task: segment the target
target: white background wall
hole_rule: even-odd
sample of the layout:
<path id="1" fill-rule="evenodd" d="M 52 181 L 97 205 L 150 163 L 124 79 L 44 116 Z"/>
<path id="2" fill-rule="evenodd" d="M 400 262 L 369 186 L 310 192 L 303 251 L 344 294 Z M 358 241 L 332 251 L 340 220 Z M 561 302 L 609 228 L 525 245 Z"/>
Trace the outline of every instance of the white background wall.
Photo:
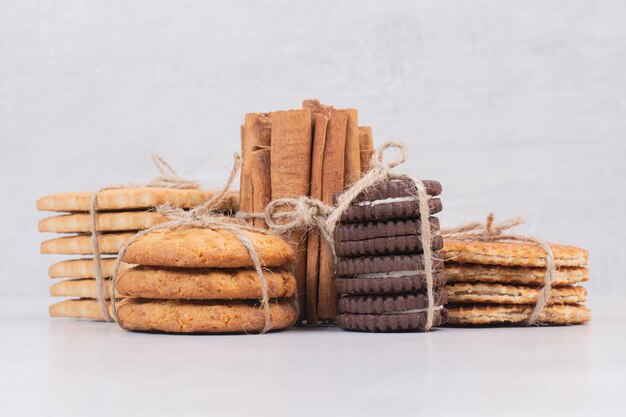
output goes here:
<path id="1" fill-rule="evenodd" d="M 47 266 L 60 258 L 38 254 L 39 242 L 47 237 L 37 234 L 35 200 L 44 194 L 74 190 L 91 190 L 106 184 L 148 180 L 154 173 L 148 154 L 159 151 L 186 176 L 216 187 L 224 181 L 231 154 L 239 148 L 239 127 L 245 112 L 297 107 L 303 98 L 318 97 L 328 103 L 359 108 L 361 124 L 372 124 L 377 144 L 388 138 L 408 143 L 411 160 L 404 168 L 412 174 L 440 180 L 445 186 L 443 225 L 482 218 L 491 210 L 501 218 L 523 214 L 530 224 L 520 229 L 555 241 L 583 246 L 591 250 L 592 281 L 587 286 L 593 292 L 624 291 L 626 212 L 626 97 L 626 4 L 622 1 L 365 1 L 256 1 L 234 2 L 180 1 L 52 1 L 2 0 L 0 4 L 0 224 L 2 248 L 0 295 L 47 295 Z"/>

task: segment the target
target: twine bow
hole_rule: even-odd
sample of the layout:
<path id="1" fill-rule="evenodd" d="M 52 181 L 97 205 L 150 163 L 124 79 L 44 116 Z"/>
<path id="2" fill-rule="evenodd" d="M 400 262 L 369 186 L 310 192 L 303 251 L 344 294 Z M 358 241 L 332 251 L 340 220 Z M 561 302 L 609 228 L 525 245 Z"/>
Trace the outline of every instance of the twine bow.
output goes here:
<path id="1" fill-rule="evenodd" d="M 396 179 L 410 180 L 415 186 L 416 194 L 411 193 L 419 203 L 419 211 L 421 219 L 421 237 L 424 249 L 424 267 L 427 285 L 427 294 L 428 304 L 425 331 L 429 331 L 433 324 L 435 312 L 438 308 L 434 304 L 432 247 L 432 235 L 429 222 L 430 212 L 428 205 L 429 196 L 423 183 L 420 179 L 411 176 L 393 174 L 391 170 L 406 161 L 407 157 L 406 145 L 396 142 L 387 142 L 373 152 L 371 160 L 371 168 L 363 177 L 354 183 L 338 197 L 336 207 L 332 207 L 310 197 L 290 198 L 283 198 L 270 202 L 263 213 L 238 213 L 237 217 L 241 219 L 263 218 L 271 230 L 280 234 L 289 232 L 301 228 L 317 228 L 322 238 L 328 242 L 335 258 L 333 233 L 342 216 L 356 198 L 365 190 L 385 181 Z M 387 163 L 383 160 L 384 152 L 395 148 L 400 154 L 397 158 Z M 286 206 L 292 209 L 284 211 Z"/>
<path id="2" fill-rule="evenodd" d="M 552 287 L 553 277 L 556 270 L 553 252 L 550 246 L 546 241 L 534 237 L 514 234 L 504 232 L 513 227 L 525 223 L 524 219 L 519 217 L 513 218 L 496 225 L 494 222 L 494 214 L 490 213 L 484 223 L 480 222 L 471 222 L 455 228 L 451 228 L 441 229 L 440 233 L 446 239 L 462 241 L 471 241 L 494 242 L 498 241 L 521 242 L 527 242 L 539 246 L 546 254 L 546 275 L 544 285 L 541 290 L 536 304 L 527 322 L 528 326 L 538 324 L 539 317 L 545 308 L 550 298 Z"/>

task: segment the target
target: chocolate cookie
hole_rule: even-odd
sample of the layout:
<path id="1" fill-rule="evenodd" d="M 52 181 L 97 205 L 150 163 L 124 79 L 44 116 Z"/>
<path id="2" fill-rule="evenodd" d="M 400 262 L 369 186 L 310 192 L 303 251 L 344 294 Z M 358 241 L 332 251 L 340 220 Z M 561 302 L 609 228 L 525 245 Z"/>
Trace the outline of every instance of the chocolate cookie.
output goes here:
<path id="1" fill-rule="evenodd" d="M 393 295 L 377 295 L 371 296 L 367 295 L 361 296 L 342 296 L 339 300 L 338 309 L 339 313 L 364 314 L 373 314 L 396 313 L 406 312 L 412 310 L 426 309 L 428 306 L 428 299 L 425 292 L 413 293 Z M 447 301 L 446 292 L 440 289 L 434 291 L 434 306 L 440 306 L 446 304 Z"/>
<path id="2" fill-rule="evenodd" d="M 421 219 L 412 219 L 410 220 L 394 220 L 386 221 L 339 225 L 334 232 L 334 238 L 335 242 L 353 241 L 357 241 L 377 238 L 410 235 L 421 235 Z M 440 227 L 439 219 L 435 217 L 429 217 L 432 233 L 439 231 Z"/>
<path id="3" fill-rule="evenodd" d="M 335 267 L 335 272 L 338 277 L 352 277 L 362 274 L 370 274 L 387 273 L 395 271 L 410 271 L 421 272 L 424 268 L 424 255 L 413 254 L 413 255 L 372 256 L 355 258 L 341 258 L 337 260 Z M 443 267 L 443 257 L 438 253 L 433 253 L 432 259 L 433 261 L 433 271 L 440 271 Z"/>
<path id="4" fill-rule="evenodd" d="M 374 201 L 393 198 L 399 198 L 411 196 L 415 196 L 417 192 L 414 183 L 410 180 L 392 180 L 377 184 L 361 192 L 352 202 L 356 203 L 368 201 L 372 202 Z M 435 196 L 440 195 L 442 191 L 442 186 L 438 181 L 430 180 L 424 180 L 423 183 L 428 195 Z M 342 194 L 339 193 L 334 196 L 333 200 L 336 205 L 338 196 Z"/>
<path id="5" fill-rule="evenodd" d="M 339 327 L 345 330 L 379 332 L 400 332 L 423 331 L 426 325 L 427 315 L 426 311 L 417 313 L 397 314 L 354 314 L 346 313 L 340 314 L 337 318 L 337 323 Z M 444 307 L 434 312 L 433 327 L 439 326 L 447 322 L 448 313 Z"/>
<path id="6" fill-rule="evenodd" d="M 398 200 L 386 202 L 364 202 L 351 205 L 342 215 L 340 221 L 343 223 L 355 223 L 373 221 L 381 221 L 397 219 L 407 219 L 420 217 L 418 201 L 413 197 L 405 197 L 409 200 Z M 430 214 L 434 214 L 440 212 L 443 208 L 441 199 L 437 198 L 433 198 L 427 201 Z"/>
<path id="7" fill-rule="evenodd" d="M 335 246 L 336 255 L 340 257 L 355 257 L 373 255 L 406 254 L 417 253 L 422 253 L 424 249 L 421 236 L 413 235 L 377 238 L 365 240 L 337 242 Z M 434 235 L 431 240 L 431 250 L 440 250 L 443 246 L 443 238 L 439 235 Z"/>
<path id="8" fill-rule="evenodd" d="M 414 292 L 426 289 L 426 278 L 424 273 L 415 273 L 404 276 L 386 276 L 380 273 L 380 277 L 373 277 L 361 278 L 357 277 L 349 278 L 343 278 L 339 277 L 335 279 L 335 282 L 338 293 L 343 294 L 388 294 Z M 440 287 L 445 284 L 445 277 L 443 273 L 433 273 L 433 286 Z"/>

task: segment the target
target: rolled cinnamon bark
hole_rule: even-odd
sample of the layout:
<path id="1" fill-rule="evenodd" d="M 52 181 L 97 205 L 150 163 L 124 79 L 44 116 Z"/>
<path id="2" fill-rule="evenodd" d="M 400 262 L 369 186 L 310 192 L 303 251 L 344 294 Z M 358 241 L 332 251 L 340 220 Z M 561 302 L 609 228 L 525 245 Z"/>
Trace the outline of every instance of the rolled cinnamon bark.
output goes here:
<path id="1" fill-rule="evenodd" d="M 312 129 L 311 113 L 309 109 L 272 112 L 270 116 L 271 122 L 271 200 L 304 196 L 309 196 L 310 184 Z M 306 288 L 306 235 L 304 230 L 293 232 L 284 237 L 291 243 L 295 250 L 294 275 L 297 281 L 298 295 L 300 306 L 300 320 L 306 316 L 306 300 L 305 296 Z"/>
<path id="2" fill-rule="evenodd" d="M 347 110 L 332 110 L 327 129 L 323 160 L 322 177 L 322 201 L 327 204 L 333 205 L 332 196 L 344 188 L 344 162 L 346 147 L 346 135 L 349 116 Z M 334 283 L 334 272 L 332 250 L 327 242 L 321 240 L 320 249 L 318 295 L 318 320 L 335 320 L 337 307 L 337 294 Z"/>
<path id="3" fill-rule="evenodd" d="M 318 325 L 317 310 L 318 278 L 319 270 L 320 240 L 319 232 L 316 228 L 309 231 L 307 246 L 306 303 L 306 315 L 307 325 Z M 322 185 L 323 163 L 328 120 L 326 116 L 319 113 L 315 115 L 311 172 L 311 185 L 310 196 L 316 199 L 322 200 Z"/>
<path id="4" fill-rule="evenodd" d="M 372 128 L 368 126 L 359 126 L 360 149 L 361 171 L 361 175 L 365 174 L 370 168 L 370 163 L 371 159 L 374 149 L 373 141 Z"/>
<path id="5" fill-rule="evenodd" d="M 242 165 L 240 175 L 240 211 L 245 212 L 251 212 L 253 209 L 253 197 L 252 184 L 250 174 L 250 162 L 251 146 L 249 146 L 249 141 L 246 137 L 245 130 L 245 126 L 241 124 L 241 138 L 242 160 Z"/>
<path id="6" fill-rule="evenodd" d="M 253 190 L 253 213 L 262 213 L 271 199 L 271 189 L 270 150 L 270 146 L 257 146 L 252 150 L 251 163 L 251 178 Z M 254 219 L 254 226 L 267 229 L 267 225 L 263 219 Z"/>
<path id="7" fill-rule="evenodd" d="M 349 186 L 360 178 L 361 174 L 360 143 L 358 124 L 358 111 L 355 109 L 347 109 L 346 111 L 348 116 L 346 134 L 346 148 L 344 158 L 344 185 Z"/>

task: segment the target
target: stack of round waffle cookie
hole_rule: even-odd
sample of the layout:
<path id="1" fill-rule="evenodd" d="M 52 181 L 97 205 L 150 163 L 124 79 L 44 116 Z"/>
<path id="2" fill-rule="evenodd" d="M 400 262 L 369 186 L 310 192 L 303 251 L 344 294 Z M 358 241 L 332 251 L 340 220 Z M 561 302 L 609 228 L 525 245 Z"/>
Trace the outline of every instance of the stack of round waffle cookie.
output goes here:
<path id="1" fill-rule="evenodd" d="M 127 330 L 144 331 L 159 331 L 173 333 L 211 333 L 256 332 L 263 330 L 266 322 L 265 311 L 259 303 L 262 293 L 262 286 L 249 253 L 234 233 L 222 230 L 189 228 L 172 230 L 167 229 L 157 230 L 140 237 L 130 244 L 123 256 L 125 263 L 137 265 L 117 274 L 116 292 L 125 299 L 116 304 L 118 323 Z M 294 254 L 289 244 L 277 236 L 243 230 L 244 235 L 251 241 L 260 259 L 269 297 L 271 330 L 282 329 L 295 323 L 298 313 L 290 300 L 296 293 L 296 282 L 290 267 Z"/>
<path id="2" fill-rule="evenodd" d="M 541 247 L 528 243 L 506 242 L 473 242 L 446 240 L 442 253 L 445 259 L 446 290 L 448 294 L 449 325 L 476 325 L 525 323 L 529 318 L 537 301 L 546 276 L 546 253 Z M 587 293 L 583 287 L 574 285 L 588 280 L 589 274 L 587 267 L 588 251 L 571 246 L 551 245 L 557 269 L 553 277 L 551 294 L 546 307 L 538 318 L 538 324 L 583 324 L 591 319 L 590 311 L 580 303 L 585 302 Z"/>
<path id="3" fill-rule="evenodd" d="M 41 242 L 41 252 L 45 254 L 56 254 L 71 255 L 74 259 L 64 260 L 49 267 L 49 277 L 56 279 L 66 279 L 51 285 L 50 292 L 51 296 L 72 298 L 52 305 L 49 310 L 51 317 L 63 317 L 86 318 L 97 320 L 103 320 L 96 298 L 95 270 L 91 238 L 92 220 L 89 212 L 92 193 L 86 192 L 69 192 L 46 196 L 37 201 L 37 210 L 63 213 L 42 219 L 39 223 L 39 232 L 60 233 L 64 236 Z M 96 228 L 99 233 L 99 244 L 102 257 L 101 265 L 103 276 L 107 278 L 111 276 L 117 252 L 122 245 L 139 231 L 166 221 L 164 217 L 153 211 L 154 207 L 163 204 L 171 204 L 186 208 L 195 207 L 213 196 L 213 192 L 202 190 L 185 190 L 169 188 L 143 187 L 104 190 L 98 194 L 97 204 L 98 210 Z M 234 210 L 238 204 L 234 193 L 223 201 L 220 208 L 226 211 Z M 105 284 L 105 294 L 110 294 L 110 284 L 107 280 Z"/>
<path id="4" fill-rule="evenodd" d="M 404 331 L 423 331 L 426 323 L 428 301 L 421 230 L 421 221 L 414 182 L 407 180 L 392 180 L 373 186 L 360 194 L 342 216 L 340 224 L 334 231 L 335 251 L 338 258 L 335 267 L 336 287 L 340 295 L 337 322 L 340 327 L 347 330 L 381 332 Z M 443 306 L 447 300 L 444 289 L 443 263 L 442 256 L 433 251 L 434 320 L 433 325 L 437 326 L 446 322 L 447 313 Z M 435 181 L 423 181 L 429 197 L 430 214 L 442 211 L 441 199 L 434 197 L 441 193 L 441 184 Z M 431 216 L 428 220 L 432 234 L 431 249 L 436 251 L 444 245 L 439 233 L 439 220 Z"/>

